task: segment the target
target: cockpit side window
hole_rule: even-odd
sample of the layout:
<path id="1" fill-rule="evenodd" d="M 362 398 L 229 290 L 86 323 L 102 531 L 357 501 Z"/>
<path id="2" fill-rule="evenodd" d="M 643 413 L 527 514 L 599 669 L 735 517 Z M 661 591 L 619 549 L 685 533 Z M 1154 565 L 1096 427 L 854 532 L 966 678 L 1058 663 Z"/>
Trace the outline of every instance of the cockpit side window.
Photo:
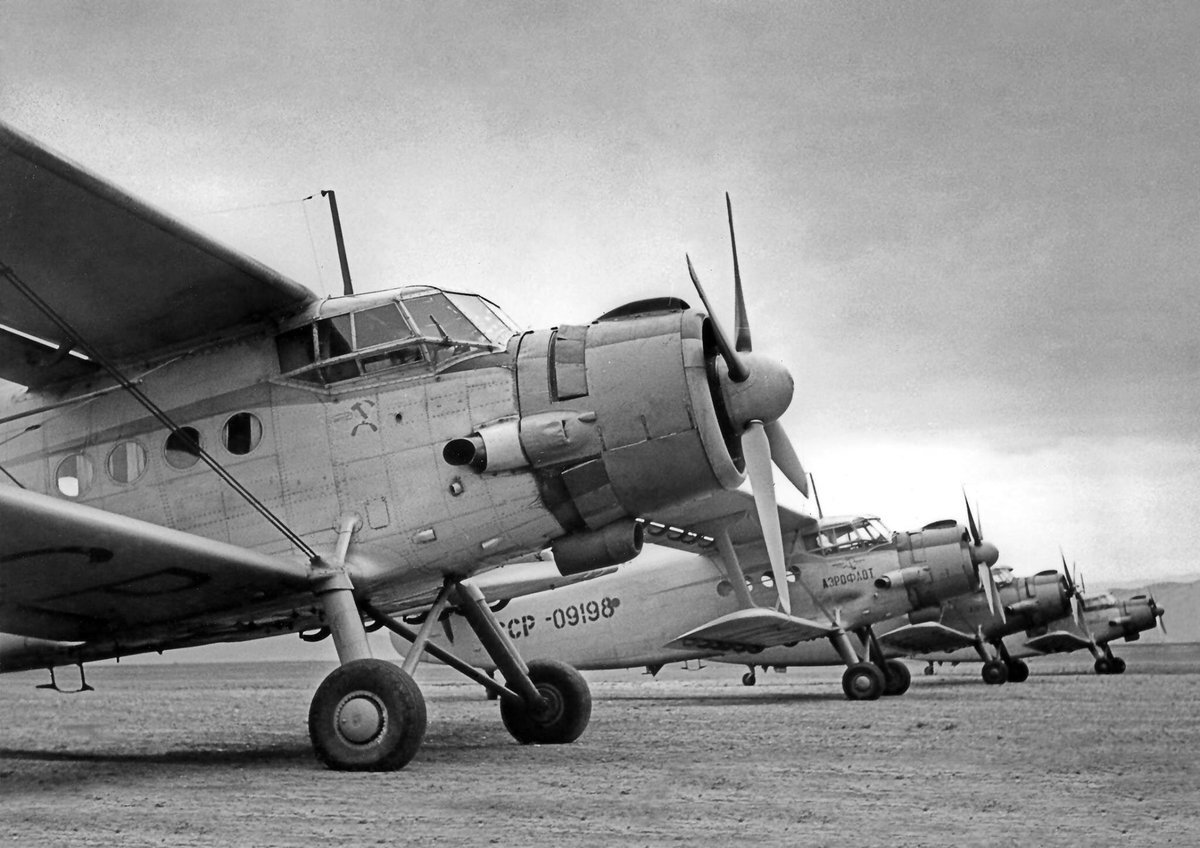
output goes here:
<path id="1" fill-rule="evenodd" d="M 437 293 L 405 299 L 403 303 L 415 322 L 422 335 L 434 338 L 446 336 L 453 341 L 462 342 L 488 343 L 489 339 L 456 308 L 443 293 Z"/>
<path id="2" fill-rule="evenodd" d="M 354 328 L 355 332 L 354 347 L 359 350 L 413 337 L 413 332 L 394 303 L 364 310 L 354 314 Z"/>

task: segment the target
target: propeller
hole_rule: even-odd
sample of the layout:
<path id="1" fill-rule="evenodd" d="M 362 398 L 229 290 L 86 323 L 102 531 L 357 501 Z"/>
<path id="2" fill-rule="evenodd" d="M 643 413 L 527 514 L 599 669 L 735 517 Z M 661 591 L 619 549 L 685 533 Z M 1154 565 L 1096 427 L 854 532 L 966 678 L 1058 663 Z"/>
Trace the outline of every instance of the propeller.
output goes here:
<path id="1" fill-rule="evenodd" d="M 977 524 L 964 488 L 963 492 L 968 518 L 968 523 L 972 545 L 971 552 L 971 559 L 977 570 L 977 576 L 987 598 L 990 611 L 999 617 L 1002 623 L 1007 620 L 990 567 L 998 561 L 999 553 L 995 545 L 984 540 Z"/>
<path id="2" fill-rule="evenodd" d="M 1087 629 L 1083 613 L 1082 600 L 1082 592 L 1071 572 L 1068 568 L 1064 553 L 1060 546 L 1060 555 L 1062 562 L 1063 574 L 1067 597 L 1071 601 L 1072 615 L 1078 627 L 1086 633 Z"/>
<path id="3" fill-rule="evenodd" d="M 1152 595 L 1148 597 L 1149 608 L 1151 615 L 1157 620 L 1157 624 L 1164 638 L 1166 638 L 1168 635 L 1165 625 L 1164 617 L 1165 609 L 1157 605 Z"/>
<path id="4" fill-rule="evenodd" d="M 718 364 L 718 380 L 726 411 L 732 424 L 739 432 L 742 452 L 778 595 L 780 609 L 791 614 L 785 556 L 773 475 L 772 464 L 805 496 L 809 495 L 808 478 L 790 441 L 778 420 L 790 403 L 793 387 L 791 376 L 780 363 L 753 353 L 749 324 L 742 289 L 730 199 L 726 193 L 726 200 L 734 267 L 735 309 L 735 343 L 731 344 L 710 303 L 689 256 L 685 256 L 690 277 L 708 314 L 714 340 L 724 365 L 724 374 Z"/>

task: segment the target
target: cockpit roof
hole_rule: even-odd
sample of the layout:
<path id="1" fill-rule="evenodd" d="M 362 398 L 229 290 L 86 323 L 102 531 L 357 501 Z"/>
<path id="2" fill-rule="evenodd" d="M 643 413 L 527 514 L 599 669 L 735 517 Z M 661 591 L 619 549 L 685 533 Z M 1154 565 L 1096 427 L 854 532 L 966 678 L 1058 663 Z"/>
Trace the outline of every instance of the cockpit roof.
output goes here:
<path id="1" fill-rule="evenodd" d="M 486 297 L 470 292 L 445 289 L 427 285 L 414 285 L 352 295 L 328 296 L 311 304 L 301 312 L 294 315 L 281 325 L 281 329 L 289 329 L 319 320 L 359 312 L 385 304 L 435 294 L 455 295 L 479 298 L 501 314 L 505 314 L 498 305 Z"/>

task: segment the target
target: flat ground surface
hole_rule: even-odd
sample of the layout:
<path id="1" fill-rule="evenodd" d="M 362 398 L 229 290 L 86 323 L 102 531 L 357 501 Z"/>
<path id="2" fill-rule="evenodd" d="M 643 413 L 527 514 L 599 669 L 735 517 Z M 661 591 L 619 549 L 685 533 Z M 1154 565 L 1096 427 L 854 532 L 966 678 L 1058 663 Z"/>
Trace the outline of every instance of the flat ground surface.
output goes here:
<path id="1" fill-rule="evenodd" d="M 965 665 L 925 678 L 915 663 L 913 688 L 903 697 L 862 704 L 844 701 L 837 669 L 793 669 L 786 674 L 760 674 L 757 687 L 742 687 L 738 667 L 710 665 L 699 671 L 665 668 L 656 681 L 635 671 L 588 674 L 595 700 L 591 726 L 573 746 L 525 747 L 512 742 L 481 690 L 433 667 L 417 673 L 430 705 L 425 746 L 405 771 L 357 776 L 324 771 L 312 756 L 305 728 L 309 697 L 331 664 L 101 665 L 88 675 L 99 691 L 70 697 L 32 688 L 44 675 L 0 676 L 0 846 L 449 845 L 886 845 L 911 846 L 1014 845 L 1200 845 L 1200 647 L 1121 647 L 1130 669 L 1121 677 L 1096 677 L 1086 656 L 1036 661 L 1029 682 L 989 688 Z"/>

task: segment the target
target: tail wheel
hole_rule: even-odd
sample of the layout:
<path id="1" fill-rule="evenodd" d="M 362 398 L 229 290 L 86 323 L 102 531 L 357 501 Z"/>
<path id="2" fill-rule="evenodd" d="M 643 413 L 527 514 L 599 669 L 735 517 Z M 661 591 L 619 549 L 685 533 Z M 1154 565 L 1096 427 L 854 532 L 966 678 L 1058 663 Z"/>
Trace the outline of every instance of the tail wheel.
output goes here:
<path id="1" fill-rule="evenodd" d="M 426 730 L 426 713 L 425 702 L 419 688 L 411 676 L 392 663 L 380 660 L 369 659 L 350 662 L 333 671 L 318 687 L 311 704 L 309 714 L 309 732 L 317 757 L 330 769 L 352 771 L 388 771 L 401 768 L 411 760 L 419 748 Z"/>
<path id="2" fill-rule="evenodd" d="M 751 670 L 743 674 L 741 681 L 743 685 L 748 687 L 756 685 L 756 676 L 753 670 Z"/>
<path id="3" fill-rule="evenodd" d="M 994 660 L 984 663 L 981 674 L 984 682 L 990 685 L 1000 685 L 1004 683 L 1008 680 L 1008 668 L 1002 661 Z"/>
<path id="4" fill-rule="evenodd" d="M 874 663 L 857 663 L 847 668 L 843 676 L 843 689 L 847 698 L 851 700 L 876 700 L 883 694 L 886 681 L 883 673 Z"/>
<path id="5" fill-rule="evenodd" d="M 896 659 L 890 659 L 885 662 L 886 670 L 886 676 L 883 696 L 898 696 L 903 694 L 909 689 L 911 682 L 911 672 L 904 663 Z"/>
<path id="6" fill-rule="evenodd" d="M 1007 665 L 1007 681 L 1014 683 L 1019 683 L 1024 682 L 1028 679 L 1030 672 L 1028 665 L 1024 661 L 1017 659 L 1013 659 Z"/>
<path id="7" fill-rule="evenodd" d="M 511 735 L 521 744 L 563 744 L 573 742 L 583 733 L 589 723 L 591 711 L 591 698 L 588 686 L 582 675 L 571 666 L 554 660 L 541 660 L 529 662 L 529 676 L 546 703 L 542 709 L 530 708 L 521 700 L 507 697 L 501 698 L 500 707 L 502 722 Z"/>

